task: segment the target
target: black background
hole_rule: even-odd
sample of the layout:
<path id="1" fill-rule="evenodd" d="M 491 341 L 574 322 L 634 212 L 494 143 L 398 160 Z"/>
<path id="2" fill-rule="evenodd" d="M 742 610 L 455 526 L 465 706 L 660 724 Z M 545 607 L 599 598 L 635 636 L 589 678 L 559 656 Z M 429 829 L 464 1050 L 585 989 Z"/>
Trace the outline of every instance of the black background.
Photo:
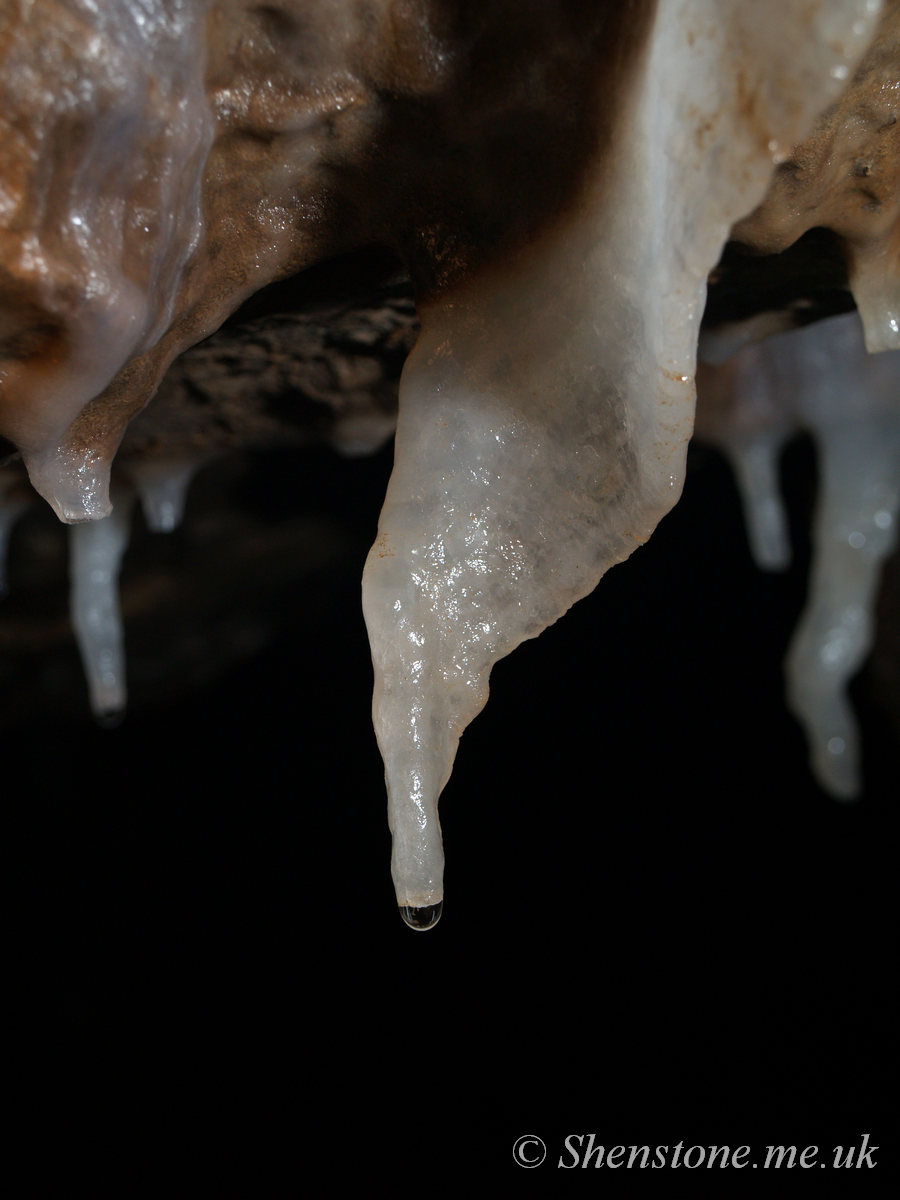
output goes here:
<path id="1" fill-rule="evenodd" d="M 820 1108 L 855 1138 L 880 1070 L 885 813 L 896 792 L 896 757 L 876 718 L 866 721 L 866 797 L 859 804 L 836 804 L 807 774 L 802 734 L 781 705 L 781 657 L 804 594 L 813 452 L 803 443 L 787 454 L 796 563 L 784 576 L 764 576 L 751 563 L 731 475 L 717 454 L 693 448 L 684 498 L 650 541 L 557 624 L 495 668 L 489 705 L 465 734 L 440 808 L 447 862 L 444 916 L 435 931 L 417 934 L 401 924 L 393 896 L 381 766 L 370 720 L 371 668 L 359 602 L 359 577 L 390 469 L 391 451 L 351 463 L 323 450 L 260 456 L 252 479 L 281 509 L 329 513 L 351 547 L 340 566 L 285 587 L 285 605 L 295 615 L 278 640 L 204 692 L 155 709 L 136 705 L 119 729 L 101 730 L 86 720 L 7 734 L 2 741 L 11 904 L 6 912 L 18 944 L 8 988 L 20 1003 L 25 1053 L 51 1057 L 54 1075 L 71 1056 L 114 1063 L 135 1088 L 144 1071 L 172 1071 L 172 1094 L 209 1098 L 219 1074 L 249 1063 L 263 1095 L 276 1078 L 288 1087 L 287 1111 L 304 1096 L 331 1097 L 347 1121 L 367 1120 L 372 1093 L 401 1126 L 470 1119 L 469 1106 L 517 1136 L 546 1117 L 593 1129 L 601 1105 L 614 1104 L 633 1141 L 650 1138 L 649 1110 L 676 1126 L 697 1091 L 726 1126 L 764 1090 L 766 1115 L 807 1122 Z"/>

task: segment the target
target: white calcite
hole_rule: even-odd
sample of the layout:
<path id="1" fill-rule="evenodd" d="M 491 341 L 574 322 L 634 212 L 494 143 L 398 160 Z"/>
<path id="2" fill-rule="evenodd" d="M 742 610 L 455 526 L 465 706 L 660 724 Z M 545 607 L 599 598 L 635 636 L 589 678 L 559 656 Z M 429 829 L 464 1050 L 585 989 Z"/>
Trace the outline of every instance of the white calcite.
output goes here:
<path id="1" fill-rule="evenodd" d="M 182 520 L 190 483 L 210 455 L 197 455 L 190 459 L 149 460 L 131 465 L 129 473 L 134 489 L 122 483 L 113 488 L 115 503 L 110 515 L 97 521 L 74 524 L 69 532 L 70 572 L 70 615 L 88 683 L 92 711 L 99 719 L 108 719 L 125 710 L 127 695 L 124 631 L 118 593 L 118 583 L 122 560 L 130 540 L 132 514 L 136 490 L 150 531 L 168 534 L 176 529 Z"/>
<path id="2" fill-rule="evenodd" d="M 874 604 L 882 562 L 895 544 L 900 487 L 900 353 L 867 354 L 860 317 L 852 313 L 769 338 L 740 352 L 731 363 L 719 369 L 731 396 L 707 421 L 708 435 L 726 450 L 735 468 L 756 560 L 763 569 L 786 566 L 789 553 L 777 481 L 778 455 L 787 438 L 801 428 L 814 434 L 819 464 L 819 487 L 813 531 L 813 556 L 808 600 L 786 656 L 787 701 L 804 727 L 809 743 L 811 769 L 823 787 L 841 799 L 860 793 L 859 733 L 844 689 L 872 646 Z M 723 382 L 707 375 L 710 391 Z"/>
<path id="3" fill-rule="evenodd" d="M 720 354 L 721 340 L 703 335 L 700 341 L 701 364 L 698 373 L 698 435 L 718 445 L 728 457 L 741 491 L 750 549 L 761 570 L 778 570 L 789 566 L 791 554 L 786 516 L 778 478 L 780 451 L 797 428 L 796 414 L 780 405 L 781 396 L 766 368 L 768 340 L 753 344 L 729 357 Z M 791 345 L 792 332 L 770 340 L 773 345 Z M 737 338 L 728 342 L 735 349 L 744 344 Z"/>
<path id="4" fill-rule="evenodd" d="M 166 534 L 175 530 L 182 520 L 190 484 L 199 469 L 210 460 L 210 454 L 200 454 L 188 459 L 147 460 L 129 465 L 128 481 L 119 479 L 113 488 L 115 504 L 110 515 L 99 520 L 72 525 L 68 533 L 70 588 L 69 601 L 70 617 L 87 679 L 91 709 L 97 718 L 105 721 L 124 711 L 127 699 L 126 662 L 123 621 L 119 599 L 119 579 L 122 560 L 130 541 L 135 496 L 139 497 L 149 530 Z M 0 598 L 6 592 L 6 562 L 9 539 L 14 524 L 30 505 L 29 489 L 17 471 L 0 472 Z"/>
<path id="5" fill-rule="evenodd" d="M 839 798 L 854 798 L 861 790 L 858 729 L 844 687 L 864 661 L 873 639 L 874 608 L 881 565 L 895 543 L 900 480 L 900 363 L 891 362 L 881 399 L 889 396 L 894 411 L 855 423 L 848 417 L 839 421 L 809 423 L 816 432 L 819 451 L 821 490 L 814 528 L 814 555 L 810 584 L 810 598 L 791 643 L 786 660 L 787 700 L 805 728 L 810 747 L 810 767 L 823 786 Z M 871 378 L 841 372 L 837 377 L 857 394 Z M 815 392 L 815 382 L 805 392 L 809 399 Z"/>
<path id="6" fill-rule="evenodd" d="M 423 333 L 403 372 L 394 470 L 362 586 L 375 670 L 374 721 L 386 769 L 396 894 L 402 910 L 437 909 L 443 898 L 443 855 L 436 803 L 451 771 L 460 735 L 486 702 L 491 666 L 524 639 L 536 636 L 595 586 L 603 573 L 643 542 L 679 497 L 693 418 L 695 353 L 707 279 L 734 222 L 760 201 L 774 163 L 803 132 L 849 72 L 871 33 L 875 4 L 818 4 L 812 25 L 799 4 L 673 0 L 660 4 L 649 42 L 629 93 L 622 95 L 614 142 L 575 214 L 498 271 L 482 273 L 421 311 Z"/>
<path id="7" fill-rule="evenodd" d="M 124 635 L 118 590 L 121 562 L 130 538 L 131 498 L 118 494 L 111 515 L 99 520 L 75 525 L 69 532 L 70 576 L 70 615 L 88 683 L 91 708 L 96 717 L 103 720 L 110 719 L 125 710 L 127 697 Z"/>
<path id="8" fill-rule="evenodd" d="M 137 491 L 148 527 L 153 532 L 169 533 L 174 531 L 182 521 L 189 486 L 197 472 L 209 459 L 210 455 L 198 455 L 188 459 L 150 459 L 136 462 L 131 465 L 129 473 Z"/>

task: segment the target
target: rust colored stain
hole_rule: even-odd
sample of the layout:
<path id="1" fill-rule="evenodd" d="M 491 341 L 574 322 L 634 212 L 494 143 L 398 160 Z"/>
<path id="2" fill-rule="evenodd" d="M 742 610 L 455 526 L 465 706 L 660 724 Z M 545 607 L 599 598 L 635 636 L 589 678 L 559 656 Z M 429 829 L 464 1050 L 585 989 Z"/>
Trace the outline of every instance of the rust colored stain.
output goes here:
<path id="1" fill-rule="evenodd" d="M 900 2 L 892 0 L 885 7 L 877 38 L 840 101 L 823 114 L 810 138 L 792 149 L 789 158 L 778 167 L 763 203 L 733 229 L 733 238 L 764 254 L 780 253 L 812 228 L 828 228 L 843 238 L 850 262 L 850 273 L 863 260 L 887 253 L 896 261 L 900 203 Z"/>
<path id="2" fill-rule="evenodd" d="M 283 0 L 262 6 L 245 0 L 215 0 L 209 5 L 204 37 L 205 95 L 216 127 L 202 175 L 203 235 L 172 297 L 167 327 L 149 349 L 142 349 L 80 413 L 66 436 L 71 451 L 111 457 L 129 420 L 147 404 L 174 358 L 212 332 L 254 291 L 337 255 L 375 244 L 392 248 L 406 264 L 420 298 L 432 298 L 534 238 L 577 205 L 587 166 L 608 147 L 627 85 L 652 27 L 656 0 L 490 0 L 473 6 L 449 0 Z M 5 5 L 0 22 L 0 72 L 13 79 L 14 99 L 2 105 L 0 148 L 0 261 L 5 238 L 25 232 L 52 242 L 40 215 L 67 202 L 68 188 L 97 130 L 98 112 L 115 108 L 115 94 L 98 100 L 98 69 L 87 48 L 105 16 L 74 0 L 37 0 L 27 11 Z M 0 349 L 39 376 L 51 358 L 65 361 L 68 333 L 88 283 L 73 278 L 65 304 L 48 313 L 37 286 L 6 276 L 0 288 L 19 316 L 0 327 Z M 45 49 L 62 41 L 74 48 L 65 61 L 71 104 L 47 105 L 63 69 Z M 108 211 L 124 204 L 128 228 L 139 194 L 120 195 L 116 172 L 97 183 Z M 122 273 L 140 282 L 143 241 L 129 233 L 122 251 Z M 163 139 L 145 148 L 147 186 L 164 168 L 167 145 Z M 52 174 L 45 178 L 32 151 L 38 144 L 58 146 Z"/>

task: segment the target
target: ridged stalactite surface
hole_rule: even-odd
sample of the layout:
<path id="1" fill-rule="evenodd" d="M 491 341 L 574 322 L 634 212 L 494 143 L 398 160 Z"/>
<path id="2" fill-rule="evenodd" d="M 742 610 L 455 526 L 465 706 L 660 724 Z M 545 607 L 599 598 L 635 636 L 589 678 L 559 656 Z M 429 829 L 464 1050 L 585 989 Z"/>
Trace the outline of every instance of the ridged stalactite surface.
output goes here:
<path id="1" fill-rule="evenodd" d="M 376 668 L 375 721 L 386 769 L 398 905 L 421 908 L 443 901 L 443 857 L 436 802 L 449 777 L 460 735 L 486 701 L 490 668 L 524 639 L 536 636 L 595 586 L 606 570 L 643 544 L 680 495 L 693 420 L 695 355 L 707 281 L 734 222 L 762 197 L 777 153 L 800 137 L 866 47 L 866 6 L 825 5 L 816 27 L 779 3 L 755 8 L 699 2 L 660 5 L 618 83 L 616 133 L 601 148 L 574 214 L 496 270 L 482 271 L 422 308 L 423 334 L 406 365 L 401 387 L 394 473 L 364 578 L 364 604 Z M 498 900 L 487 881 L 485 899 Z"/>

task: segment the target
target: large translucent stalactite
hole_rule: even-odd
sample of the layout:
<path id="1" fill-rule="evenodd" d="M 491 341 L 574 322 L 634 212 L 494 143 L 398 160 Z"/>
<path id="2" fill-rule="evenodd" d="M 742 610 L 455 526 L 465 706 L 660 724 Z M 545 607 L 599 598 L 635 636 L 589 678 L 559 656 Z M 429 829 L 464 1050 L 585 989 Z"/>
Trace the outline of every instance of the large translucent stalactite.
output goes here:
<path id="1" fill-rule="evenodd" d="M 760 195 L 774 155 L 810 119 L 823 95 L 796 84 L 802 54 L 820 78 L 844 79 L 850 66 L 833 55 L 823 17 L 813 39 L 772 7 L 771 23 L 748 29 L 739 8 L 688 4 L 661 6 L 608 157 L 619 167 L 614 197 L 604 177 L 586 189 L 576 217 L 531 248 L 528 260 L 508 262 L 502 275 L 487 272 L 422 311 L 424 333 L 407 365 L 401 387 L 396 466 L 364 578 L 364 601 L 376 672 L 375 721 L 385 762 L 394 846 L 393 875 L 401 912 L 414 928 L 431 927 L 441 914 L 443 862 L 436 808 L 463 730 L 485 703 L 490 666 L 524 639 L 535 636 L 595 586 L 601 575 L 646 539 L 680 494 L 686 446 L 692 430 L 694 357 L 706 278 L 738 213 Z M 745 86 L 756 97 L 749 114 L 736 93 Z"/>

